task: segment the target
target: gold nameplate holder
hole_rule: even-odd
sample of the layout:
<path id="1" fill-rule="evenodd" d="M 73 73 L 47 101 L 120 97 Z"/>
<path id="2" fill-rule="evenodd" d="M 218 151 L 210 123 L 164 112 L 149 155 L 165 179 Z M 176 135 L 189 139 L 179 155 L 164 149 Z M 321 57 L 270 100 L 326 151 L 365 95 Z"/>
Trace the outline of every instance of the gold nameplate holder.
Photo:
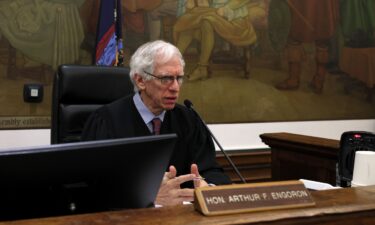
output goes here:
<path id="1" fill-rule="evenodd" d="M 293 208 L 313 206 L 315 205 L 310 193 L 301 181 L 282 181 L 280 182 L 271 182 L 248 184 L 239 184 L 197 188 L 195 191 L 195 200 L 194 204 L 196 209 L 207 216 L 248 212 L 269 210 L 278 209 Z"/>

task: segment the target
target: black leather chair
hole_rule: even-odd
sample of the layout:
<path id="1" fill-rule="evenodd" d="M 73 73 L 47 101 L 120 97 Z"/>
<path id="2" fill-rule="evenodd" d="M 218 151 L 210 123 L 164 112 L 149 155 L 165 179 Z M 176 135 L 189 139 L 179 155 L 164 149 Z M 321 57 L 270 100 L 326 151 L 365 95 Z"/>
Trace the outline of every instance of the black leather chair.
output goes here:
<path id="1" fill-rule="evenodd" d="M 130 80 L 128 68 L 120 67 L 107 67 L 95 66 L 73 65 L 61 65 L 57 71 L 54 79 L 52 99 L 51 132 L 51 144 L 74 142 L 80 141 L 82 130 L 86 120 L 91 113 L 99 107 L 127 95 L 134 93 L 133 86 Z"/>

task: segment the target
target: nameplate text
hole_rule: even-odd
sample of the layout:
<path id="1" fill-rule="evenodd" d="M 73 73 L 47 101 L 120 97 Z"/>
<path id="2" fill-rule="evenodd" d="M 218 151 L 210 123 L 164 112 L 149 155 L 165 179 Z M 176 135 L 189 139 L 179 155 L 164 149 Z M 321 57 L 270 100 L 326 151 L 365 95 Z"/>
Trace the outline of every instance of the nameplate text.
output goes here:
<path id="1" fill-rule="evenodd" d="M 315 205 L 310 193 L 300 181 L 284 181 L 280 182 L 272 182 L 249 184 L 239 184 L 197 188 L 195 191 L 195 208 L 205 215 L 218 215 L 236 213 L 266 210 L 288 208 L 306 207 Z"/>

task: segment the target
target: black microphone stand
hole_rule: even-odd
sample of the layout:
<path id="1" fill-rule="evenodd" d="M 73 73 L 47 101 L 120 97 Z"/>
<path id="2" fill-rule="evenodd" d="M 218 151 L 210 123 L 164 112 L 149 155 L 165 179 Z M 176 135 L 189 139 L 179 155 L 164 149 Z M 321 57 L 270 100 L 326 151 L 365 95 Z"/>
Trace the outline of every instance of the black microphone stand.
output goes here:
<path id="1" fill-rule="evenodd" d="M 243 183 L 246 183 L 246 181 L 237 168 L 234 164 L 230 157 L 227 154 L 221 145 L 211 131 L 208 127 L 202 119 L 202 121 L 203 123 L 213 139 L 218 146 L 225 157 L 235 171 L 236 173 L 239 177 Z"/>
<path id="2" fill-rule="evenodd" d="M 190 109 L 196 114 L 203 124 L 209 133 L 210 135 L 221 151 L 231 166 L 235 171 L 235 172 L 243 183 L 247 183 L 246 181 L 237 168 L 229 156 L 228 156 L 223 148 L 219 142 L 211 131 L 207 125 L 204 121 L 194 109 L 193 110 L 192 104 L 189 100 L 185 100 L 184 103 L 186 107 Z"/>

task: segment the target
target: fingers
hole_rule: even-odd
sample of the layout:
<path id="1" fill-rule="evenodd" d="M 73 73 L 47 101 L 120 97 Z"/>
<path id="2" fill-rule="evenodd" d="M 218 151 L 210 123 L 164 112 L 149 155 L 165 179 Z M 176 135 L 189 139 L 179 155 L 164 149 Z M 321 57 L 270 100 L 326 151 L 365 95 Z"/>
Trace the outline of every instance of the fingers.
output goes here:
<path id="1" fill-rule="evenodd" d="M 185 201 L 189 201 L 190 202 L 194 200 L 194 189 L 185 188 L 183 189 L 175 189 L 169 193 L 171 194 L 169 195 L 173 196 L 171 203 L 176 204 L 181 204 Z"/>
<path id="2" fill-rule="evenodd" d="M 194 164 L 195 166 L 195 170 L 194 168 L 195 173 L 194 173 L 183 175 L 176 177 L 177 175 L 177 171 L 176 169 L 172 164 L 169 168 L 169 172 L 166 172 L 164 176 L 164 180 L 169 182 L 168 183 L 169 185 L 178 186 L 179 186 L 183 183 L 194 180 L 197 176 L 196 173 L 197 173 L 199 177 L 199 173 L 196 164 Z"/>
<path id="3" fill-rule="evenodd" d="M 163 180 L 164 183 L 167 182 L 167 181 L 175 178 L 177 173 L 176 168 L 174 166 L 170 166 L 169 169 L 169 171 L 164 173 Z"/>
<path id="4" fill-rule="evenodd" d="M 179 186 L 183 183 L 185 183 L 185 182 L 194 180 L 196 177 L 196 175 L 192 174 L 185 174 L 187 175 L 183 175 L 176 177 L 175 178 L 175 179 L 170 180 L 170 183 L 174 186 Z"/>
<path id="5" fill-rule="evenodd" d="M 186 188 L 182 188 L 184 189 L 179 189 L 178 192 L 178 196 L 182 197 L 186 197 L 193 198 L 194 196 L 194 189 Z"/>
<path id="6" fill-rule="evenodd" d="M 184 175 L 171 179 L 167 178 L 167 180 L 160 185 L 159 191 L 156 198 L 155 203 L 161 205 L 174 205 L 181 204 L 185 201 L 193 201 L 194 197 L 194 189 L 181 189 L 179 185 L 187 181 L 193 180 L 196 176 L 193 174 L 186 174 L 188 175 Z"/>
<path id="7" fill-rule="evenodd" d="M 177 177 L 177 172 L 174 166 L 169 166 L 169 171 L 164 174 L 163 181 L 161 185 L 155 202 L 162 205 L 174 205 L 181 204 L 185 201 L 190 202 L 194 200 L 194 189 L 190 189 L 186 188 L 185 189 L 181 189 L 180 185 L 188 181 L 194 181 L 194 186 L 197 187 L 207 186 L 207 184 L 204 180 L 196 178 L 201 178 L 199 172 L 197 164 L 192 164 L 190 174 L 181 175 Z"/>
<path id="8" fill-rule="evenodd" d="M 196 176 L 196 178 L 201 178 L 201 175 L 200 177 L 198 166 L 196 164 L 192 164 L 191 167 L 191 174 L 195 174 Z M 194 185 L 195 189 L 197 187 L 207 186 L 207 183 L 203 180 L 201 179 L 194 179 Z"/>
<path id="9" fill-rule="evenodd" d="M 200 177 L 199 170 L 197 164 L 192 164 L 191 167 L 191 173 L 189 174 L 181 175 L 177 177 L 176 176 L 177 172 L 175 167 L 174 166 L 170 166 L 169 168 L 169 172 L 166 172 L 164 176 L 164 181 L 168 183 L 166 184 L 174 187 L 178 187 L 183 183 L 187 182 L 188 181 L 193 181 L 194 183 L 194 187 L 201 187 L 206 186 L 208 185 L 201 176 Z"/>
<path id="10" fill-rule="evenodd" d="M 169 168 L 169 170 L 168 175 L 167 175 L 169 179 L 172 179 L 176 177 L 177 174 L 177 170 L 176 169 L 172 164 Z"/>
<path id="11" fill-rule="evenodd" d="M 191 167 L 191 174 L 194 174 L 198 177 L 200 177 L 198 167 L 196 164 L 192 164 Z"/>

